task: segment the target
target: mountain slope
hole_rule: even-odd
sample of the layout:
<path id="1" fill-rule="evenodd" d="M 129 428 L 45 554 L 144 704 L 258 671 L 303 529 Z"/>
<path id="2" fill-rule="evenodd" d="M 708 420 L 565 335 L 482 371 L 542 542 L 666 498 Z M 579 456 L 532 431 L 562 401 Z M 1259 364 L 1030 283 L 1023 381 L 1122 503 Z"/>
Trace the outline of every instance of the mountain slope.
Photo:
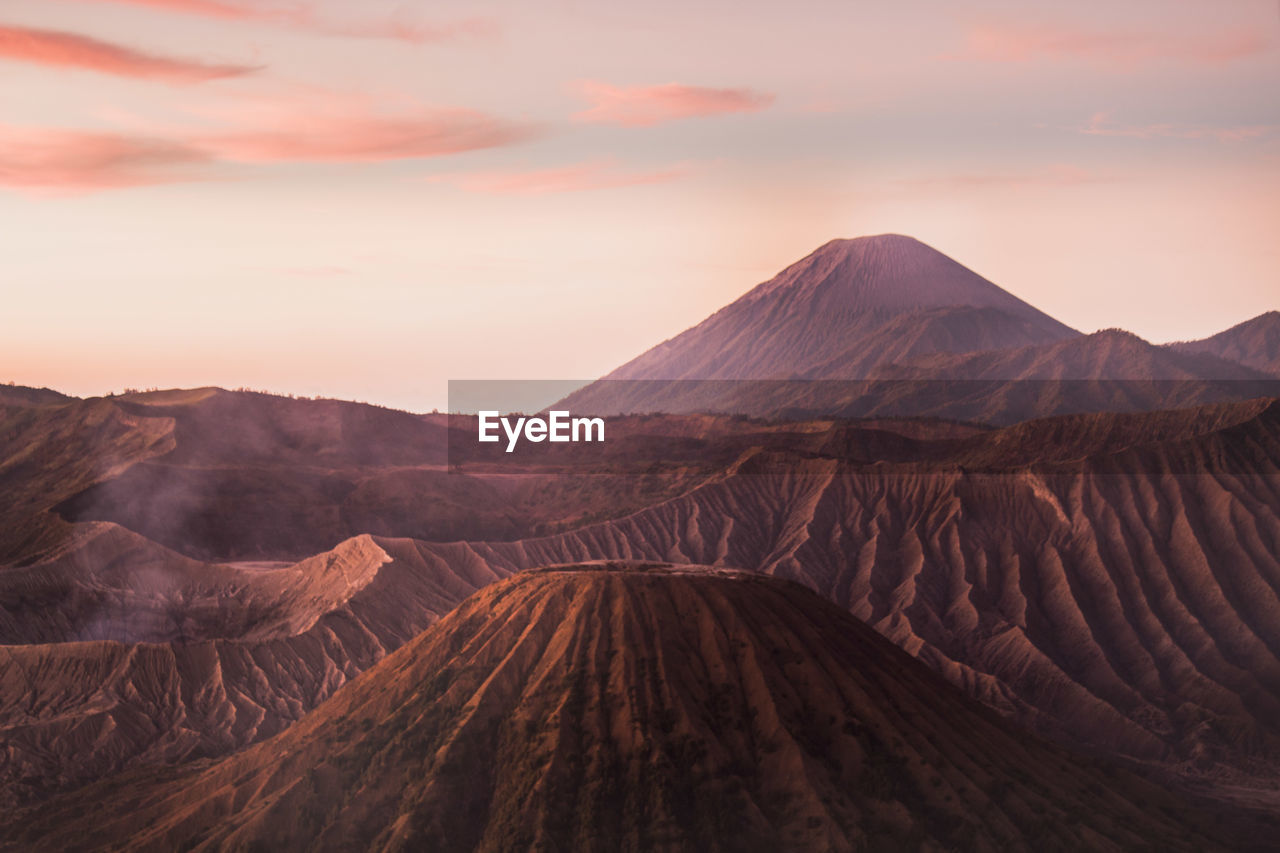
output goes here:
<path id="1" fill-rule="evenodd" d="M 931 440 L 925 422 L 914 423 L 915 438 L 856 423 L 816 423 L 761 438 L 704 485 L 631 515 L 555 536 L 517 541 L 440 544 L 361 537 L 338 554 L 300 563 L 322 569 L 334 558 L 347 576 L 373 578 L 296 637 L 279 629 L 315 612 L 304 597 L 287 596 L 299 609 L 275 614 L 239 604 L 243 630 L 264 640 L 243 643 L 194 632 L 211 622 L 205 602 L 224 604 L 199 564 L 184 591 L 138 609 L 159 616 L 129 624 L 151 634 L 72 633 L 91 624 L 83 603 L 137 600 L 128 565 L 75 582 L 71 558 L 35 566 L 10 587 L 28 595 L 12 609 L 43 628 L 29 638 L 168 638 L 178 625 L 195 642 L 132 646 L 73 642 L 0 648 L 0 681 L 10 684 L 0 722 L 17 751 L 0 758 L 0 800 L 19 778 L 50 779 L 57 789 L 119 767 L 224 752 L 279 730 L 387 652 L 399 646 L 479 585 L 531 566 L 595 559 L 629 559 L 730 565 L 799 580 L 851 611 L 973 696 L 1054 739 L 1155 762 L 1195 778 L 1272 778 L 1280 769 L 1280 561 L 1280 410 L 1266 401 L 1177 412 L 1062 417 L 984 432 L 956 433 L 945 423 Z M 129 661 L 162 660 L 120 677 L 121 689 L 98 693 L 100 671 L 86 657 L 115 661 L 136 647 Z M 58 734 L 69 719 L 93 723 L 74 738 Z M 31 702 L 27 679 L 40 672 L 38 695 L 59 697 Z M 190 711 L 192 696 L 207 697 L 207 711 Z M 235 594 L 248 603 L 265 600 L 248 588 Z M 170 558 L 164 571 L 181 576 L 183 563 Z M 48 788 L 42 783 L 18 797 L 36 797 Z M 49 748 L 58 741 L 73 745 L 66 754 Z M 714 441 L 699 453 L 720 454 Z M 150 741 L 178 746 L 153 751 Z"/>
<path id="2" fill-rule="evenodd" d="M 294 565 L 207 565 L 177 555 L 111 524 L 81 525 L 64 553 L 25 569 L 0 570 L 1 629 L 8 644 L 0 649 L 0 809 L 87 783 L 126 767 L 165 765 L 207 755 L 222 755 L 285 729 L 344 684 L 438 619 L 476 589 L 505 576 L 464 545 L 427 545 L 410 540 L 360 537 Z"/>
<path id="3" fill-rule="evenodd" d="M 882 440 L 875 434 L 837 427 L 823 451 L 763 451 L 749 455 L 718 481 L 626 518 L 550 538 L 477 548 L 488 561 L 532 565 L 588 559 L 662 560 L 736 566 L 801 581 L 841 605 L 975 696 L 1053 738 L 1164 764 L 1190 776 L 1272 778 L 1280 769 L 1280 403 L 1263 401 L 1184 412 L 1074 416 L 1037 421 L 956 441 L 903 446 L 895 458 L 867 450 Z"/>
<path id="4" fill-rule="evenodd" d="M 938 354 L 919 356 L 880 371 L 876 378 L 986 380 L 1009 381 L 1047 380 L 1202 381 L 1251 381 L 1266 382 L 1274 378 L 1261 371 L 1206 352 L 1186 352 L 1153 345 L 1126 330 L 1110 329 L 1064 341 L 1009 349 L 953 354 Z"/>
<path id="5" fill-rule="evenodd" d="M 1107 330 L 1054 342 L 976 352 L 917 350 L 915 338 L 891 321 L 884 332 L 876 332 L 821 369 L 834 375 L 845 363 L 851 376 L 866 371 L 867 378 L 742 381 L 598 381 L 564 402 L 577 408 L 597 402 L 626 411 L 643 411 L 651 407 L 664 411 L 741 413 L 764 418 L 809 418 L 831 416 L 850 418 L 931 417 L 1003 426 L 1034 418 L 1090 412 L 1153 411 L 1280 396 L 1280 377 L 1204 352 L 1185 352 L 1154 345 L 1122 330 Z"/>
<path id="6" fill-rule="evenodd" d="M 1276 375 L 1280 375 L 1280 312 L 1270 311 L 1208 338 L 1196 341 L 1182 342 L 1168 345 L 1173 349 L 1183 352 L 1196 353 L 1207 353 L 1243 364 Z"/>
<path id="7" fill-rule="evenodd" d="M 689 330 L 661 344 L 609 374 L 605 379 L 774 379 L 810 375 L 837 357 L 853 342 L 891 320 L 931 309 L 962 307 L 988 310 L 969 319 L 986 318 L 1011 337 L 1010 344 L 1023 343 L 1028 332 L 1045 341 L 1072 337 L 1077 333 L 921 242 L 897 234 L 831 241 Z M 1004 337 L 992 330 L 986 340 Z M 834 378 L 846 378 L 842 365 L 840 371 Z"/>
<path id="8" fill-rule="evenodd" d="M 903 363 L 935 353 L 965 353 L 1039 345 L 1046 341 L 1045 325 L 1033 317 L 1018 316 L 995 308 L 962 305 L 925 309 L 897 315 L 865 336 L 853 339 L 826 361 L 804 371 L 805 379 L 855 380 L 871 377 L 882 365 Z"/>
<path id="9" fill-rule="evenodd" d="M 838 414 L 845 417 L 927 416 L 1005 425 L 1028 419 L 1088 412 L 1124 412 L 1169 410 L 1280 395 L 1280 380 L 1261 371 L 1206 353 L 1179 352 L 1151 344 L 1124 330 L 1108 330 L 1054 343 L 972 353 L 932 353 L 875 369 L 875 381 L 864 383 L 822 383 L 791 395 L 792 410 Z M 751 410 L 747 384 L 723 401 L 736 410 Z"/>
<path id="10" fill-rule="evenodd" d="M 70 534 L 72 528 L 51 511 L 58 503 L 149 458 L 165 454 L 174 449 L 174 419 L 126 411 L 110 400 L 94 399 L 54 403 L 12 405 L 0 402 L 0 539 L 0 568 L 8 563 L 31 560 L 60 546 Z"/>
<path id="11" fill-rule="evenodd" d="M 1159 348 L 1118 329 L 1082 336 L 918 241 L 895 234 L 831 242 L 685 332 L 663 343 L 561 401 L 555 407 L 583 413 L 662 412 L 720 412 L 765 417 L 843 417 L 920 416 L 978 420 L 998 424 L 1073 412 L 1172 408 L 1279 394 L 1276 384 L 1245 388 L 1225 383 L 1276 380 L 1268 371 L 1280 348 L 1279 315 L 1263 317 L 1204 342 Z M 1094 381 L 1197 383 L 1202 385 L 1153 388 L 1018 388 L 1017 383 Z M 1234 360 L 1248 357 L 1260 366 L 1251 367 Z"/>
<path id="12" fill-rule="evenodd" d="M 14 819 L 0 833 L 11 844 L 63 849 L 424 849 L 735 850 L 973 849 L 1210 850 L 1219 846 L 1194 808 L 1127 773 L 1081 761 L 1009 729 L 851 617 L 796 585 L 757 577 L 635 567 L 593 567 L 529 572 L 484 590 L 278 738 L 211 765 L 113 779 Z"/>
<path id="13" fill-rule="evenodd" d="M 0 384 L 0 406 L 32 406 L 55 405 L 66 403 L 76 399 L 49 388 L 37 388 L 21 386 L 14 384 Z"/>
<path id="14" fill-rule="evenodd" d="M 345 401 L 300 399 L 210 388 L 146 393 L 70 405 L 44 415 L 102 439 L 103 431 L 84 424 L 86 407 L 98 407 L 134 424 L 166 424 L 168 445 L 149 456 L 108 469 L 98 464 L 112 449 L 89 441 L 61 468 L 29 466 L 12 474 L 32 485 L 32 502 L 13 506 L 15 529 L 26 523 L 69 531 L 63 522 L 113 522 L 198 560 L 298 561 L 362 534 L 436 541 L 518 539 L 549 527 L 561 528 L 605 501 L 618 516 L 684 490 L 676 483 L 655 480 L 620 503 L 622 491 L 595 480 L 549 476 L 483 478 L 445 469 L 453 433 L 455 461 L 473 443 L 474 422 L 464 438 L 457 438 L 458 425 L 448 416 L 419 415 Z M 63 442 L 29 411 L 25 430 L 11 433 L 17 445 Z M 0 546 L 0 565 L 33 558 L 30 549 L 8 554 Z M 0 482 L 4 482 L 4 434 L 0 431 Z M 623 437 L 612 431 L 610 449 Z"/>

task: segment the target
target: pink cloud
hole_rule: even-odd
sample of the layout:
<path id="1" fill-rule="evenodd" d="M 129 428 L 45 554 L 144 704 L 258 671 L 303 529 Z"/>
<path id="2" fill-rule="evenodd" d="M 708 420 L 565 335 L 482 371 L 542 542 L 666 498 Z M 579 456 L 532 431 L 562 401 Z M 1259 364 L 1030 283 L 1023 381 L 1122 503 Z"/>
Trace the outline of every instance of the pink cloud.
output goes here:
<path id="1" fill-rule="evenodd" d="M 0 26 L 0 58 L 57 67 L 85 69 L 112 75 L 189 83 L 248 74 L 260 69 L 246 66 L 206 64 L 202 62 L 157 56 L 112 43 L 66 32 L 11 26 Z"/>
<path id="2" fill-rule="evenodd" d="M 568 166 L 525 171 L 474 173 L 451 176 L 440 176 L 433 179 L 449 181 L 468 191 L 499 194 L 535 195 L 616 188 L 661 183 L 678 179 L 690 173 L 689 167 L 683 164 L 659 170 L 639 171 L 620 169 L 610 161 L 588 161 Z"/>
<path id="3" fill-rule="evenodd" d="M 1143 125 L 1117 125 L 1111 122 L 1110 113 L 1100 112 L 1093 115 L 1087 123 L 1078 129 L 1080 133 L 1088 135 L 1138 138 L 1147 139 L 1160 137 L 1186 139 L 1215 139 L 1220 142 L 1241 142 L 1268 136 L 1274 129 L 1267 125 L 1247 125 L 1227 126 L 1193 125 L 1169 123 L 1159 123 Z"/>
<path id="4" fill-rule="evenodd" d="M 30 130 L 0 126 L 0 185 L 45 192 L 71 192 L 156 184 L 192 178 L 191 168 L 207 164 L 210 158 L 206 153 L 179 142 L 161 139 L 135 138 L 111 134 L 52 130 Z"/>
<path id="5" fill-rule="evenodd" d="M 574 115 L 577 121 L 619 124 L 625 126 L 648 126 L 679 119 L 764 110 L 774 102 L 776 96 L 743 88 L 710 88 L 675 84 L 641 87 L 618 87 L 595 81 L 583 81 L 576 85 L 578 90 L 591 104 L 589 108 Z"/>
<path id="6" fill-rule="evenodd" d="M 197 144 L 220 159 L 246 163 L 287 162 L 363 162 L 434 157 L 513 144 L 530 139 L 536 133 L 531 127 L 510 122 L 473 110 L 455 109 L 428 111 L 409 117 L 385 117 L 373 115 L 313 116 L 303 115 L 278 120 L 270 126 L 203 137 Z"/>
<path id="7" fill-rule="evenodd" d="M 1225 32 L 1188 34 L 1129 32 L 1044 25 L 988 25 L 969 28 L 964 50 L 947 58 L 996 62 L 1025 62 L 1041 58 L 1079 59 L 1127 68 L 1159 60 L 1166 60 L 1194 64 L 1223 64 L 1263 53 L 1272 48 L 1271 40 L 1254 30 L 1238 30 Z"/>
<path id="8" fill-rule="evenodd" d="M 232 19 L 246 19 L 258 17 L 268 11 L 264 9 L 255 9 L 247 6 L 210 0 L 101 0 L 99 2 L 120 3 L 158 8 L 178 12 L 213 17 Z"/>
<path id="9" fill-rule="evenodd" d="M 474 110 L 426 110 L 410 116 L 385 116 L 357 111 L 274 117 L 219 134 L 184 132 L 148 133 L 111 133 L 56 129 L 26 129 L 0 126 L 0 186 L 39 191 L 87 191 L 209 178 L 220 165 L 291 163 L 361 163 L 436 157 L 517 143 L 532 136 L 534 130 Z"/>
<path id="10" fill-rule="evenodd" d="M 319 15 L 311 5 L 276 5 L 260 2 L 225 2 L 221 0 L 84 0 L 90 2 L 148 7 L 176 13 L 228 20 L 258 22 L 310 31 L 322 34 L 353 37 L 394 39 L 414 43 L 440 42 L 459 38 L 491 35 L 499 28 L 491 18 L 469 18 L 441 24 L 427 24 L 396 16 L 374 22 L 335 20 Z"/>

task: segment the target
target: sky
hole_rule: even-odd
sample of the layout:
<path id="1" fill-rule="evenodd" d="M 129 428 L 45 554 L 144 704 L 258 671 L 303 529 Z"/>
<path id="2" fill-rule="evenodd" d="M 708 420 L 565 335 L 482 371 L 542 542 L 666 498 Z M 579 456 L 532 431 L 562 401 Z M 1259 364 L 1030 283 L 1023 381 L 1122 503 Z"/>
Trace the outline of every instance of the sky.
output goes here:
<path id="1" fill-rule="evenodd" d="M 1280 9 L 1275 0 L 1153 0 L 1052 2 L 621 2 L 386 2 L 206 0 L 6 0 L 0 13 L 0 379 L 87 396 L 125 388 L 218 386 L 362 400 L 421 412 L 446 405 L 448 379 L 587 379 L 604 373 L 703 318 L 832 238 L 899 232 L 919 238 L 1078 330 L 1123 327 L 1155 342 L 1203 337 L 1280 305 Z"/>

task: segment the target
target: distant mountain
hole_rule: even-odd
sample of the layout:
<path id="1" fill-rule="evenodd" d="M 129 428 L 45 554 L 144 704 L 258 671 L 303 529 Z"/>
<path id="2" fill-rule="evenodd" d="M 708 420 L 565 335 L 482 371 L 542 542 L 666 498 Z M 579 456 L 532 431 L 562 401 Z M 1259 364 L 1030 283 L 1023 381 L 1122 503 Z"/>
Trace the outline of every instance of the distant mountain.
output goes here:
<path id="1" fill-rule="evenodd" d="M 1154 345 L 1125 330 L 1108 329 L 1089 335 L 1058 342 L 1010 349 L 965 353 L 935 353 L 878 369 L 876 378 L 986 381 L 1046 380 L 1205 381 L 1265 381 L 1274 378 L 1261 371 L 1205 352 L 1184 352 Z"/>
<path id="2" fill-rule="evenodd" d="M 0 384 L 0 406 L 39 406 L 69 402 L 75 398 L 69 396 L 48 388 L 37 388 L 21 386 L 14 384 Z"/>
<path id="3" fill-rule="evenodd" d="M 1280 347 L 1280 324 L 1264 317 L 1232 336 L 1233 345 L 1218 348 L 1157 347 L 1121 329 L 1081 335 L 922 243 L 907 237 L 888 235 L 830 242 L 688 331 L 656 347 L 556 404 L 576 412 L 721 412 L 766 417 L 844 416 L 848 417 L 927 416 L 1008 424 L 1036 417 L 1081 412 L 1165 409 L 1280 395 L 1279 375 L 1232 360 L 1246 350 L 1261 364 Z"/>
<path id="4" fill-rule="evenodd" d="M 936 353 L 878 368 L 876 381 L 857 383 L 817 383 L 804 398 L 793 394 L 793 405 L 785 413 L 826 413 L 857 417 L 928 416 L 1005 425 L 1033 418 L 1088 412 L 1131 412 L 1176 409 L 1280 395 L 1280 378 L 1206 353 L 1185 353 L 1154 345 L 1122 329 L 1106 331 L 1046 345 L 971 353 Z M 729 398 L 725 401 L 737 411 L 749 407 L 749 400 Z M 753 391 L 749 382 L 737 391 Z"/>
<path id="5" fill-rule="evenodd" d="M 899 336 L 909 337 L 911 352 L 948 351 L 980 341 L 984 348 L 1066 339 L 1079 334 L 930 247 L 908 236 L 883 235 L 829 242 L 694 327 L 661 344 L 608 375 L 606 379 L 709 379 L 862 378 L 849 364 L 874 364 L 862 351 L 850 355 L 849 349 L 891 321 Z M 936 309 L 985 309 L 939 314 Z"/>
<path id="6" fill-rule="evenodd" d="M 1280 376 L 1280 311 L 1270 311 L 1208 338 L 1200 340 L 1170 344 L 1170 348 L 1178 351 L 1192 353 L 1207 353 L 1244 364 Z"/>
<path id="7" fill-rule="evenodd" d="M 599 564 L 532 571 L 486 588 L 284 733 L 218 762 L 121 775 L 5 820 L 0 842 L 31 849 L 239 849 L 800 851 L 967 849 L 1213 850 L 1230 848 L 1230 838 L 1180 798 L 1118 768 L 1074 756 L 1013 729 L 853 617 L 795 583 L 721 570 Z"/>
<path id="8" fill-rule="evenodd" d="M 332 400 L 293 399 L 268 394 L 207 388 L 163 391 L 14 409 L 0 436 L 0 528 L 0 563 L 34 560 L 67 534 L 65 522 L 114 522 L 194 559 L 296 561 L 364 533 L 439 541 L 517 539 L 579 523 L 586 514 L 598 521 L 603 506 L 621 516 L 689 487 L 681 482 L 719 464 L 693 448 L 682 451 L 687 469 L 622 492 L 603 478 L 563 478 L 553 471 L 541 476 L 487 478 L 446 470 L 476 448 L 474 421 L 465 429 L 445 415 L 418 415 L 369 405 Z M 608 451 L 633 455 L 635 442 L 611 427 Z"/>
<path id="9" fill-rule="evenodd" d="M 0 566 L 17 561 L 26 561 L 57 548 L 69 535 L 69 525 L 48 509 L 96 483 L 128 469 L 135 462 L 167 453 L 174 448 L 174 421 L 166 418 L 140 418 L 109 400 L 96 399 L 53 404 L 0 405 L 0 495 Z"/>

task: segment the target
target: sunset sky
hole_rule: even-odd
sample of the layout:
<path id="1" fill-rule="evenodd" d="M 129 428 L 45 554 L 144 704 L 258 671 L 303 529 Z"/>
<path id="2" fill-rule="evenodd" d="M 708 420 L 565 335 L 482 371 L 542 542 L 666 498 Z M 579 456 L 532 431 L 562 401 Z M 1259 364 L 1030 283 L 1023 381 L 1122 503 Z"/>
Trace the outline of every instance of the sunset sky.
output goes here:
<path id="1" fill-rule="evenodd" d="M 126 387 L 216 385 L 360 399 L 419 411 L 445 405 L 446 379 L 593 377 L 681 331 L 830 239 L 896 231 L 917 237 L 1083 332 L 1120 325 L 1156 342 L 1205 336 L 1280 305 L 1280 9 L 1275 0 L 1154 0 L 1051 2 L 493 2 L 252 2 L 248 0 L 10 0 L 0 9 L 0 379 L 88 396 Z"/>

